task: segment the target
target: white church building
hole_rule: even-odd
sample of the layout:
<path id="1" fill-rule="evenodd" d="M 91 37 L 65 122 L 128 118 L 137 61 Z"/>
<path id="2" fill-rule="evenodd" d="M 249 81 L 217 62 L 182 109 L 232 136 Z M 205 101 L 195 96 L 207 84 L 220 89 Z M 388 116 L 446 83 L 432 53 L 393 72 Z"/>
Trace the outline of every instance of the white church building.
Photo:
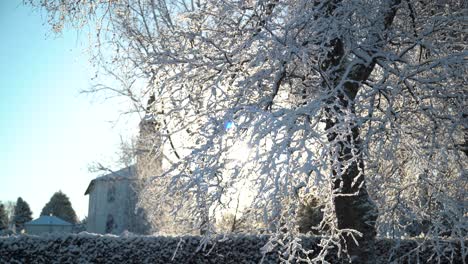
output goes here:
<path id="1" fill-rule="evenodd" d="M 85 195 L 89 195 L 89 202 L 87 231 L 93 233 L 99 233 L 104 234 L 108 233 L 115 234 L 120 234 L 125 231 L 129 231 L 135 233 L 148 233 L 147 226 L 144 222 L 144 217 L 141 211 L 136 211 L 136 205 L 137 201 L 136 188 L 137 179 L 135 166 L 130 166 L 120 170 L 101 176 L 91 181 L 86 190 Z"/>
<path id="2" fill-rule="evenodd" d="M 112 171 L 91 181 L 86 190 L 85 195 L 89 195 L 89 202 L 87 232 L 106 234 L 106 233 L 119 234 L 125 231 L 141 234 L 148 234 L 151 227 L 147 220 L 144 210 L 137 207 L 138 197 L 138 190 L 137 186 L 150 175 L 160 175 L 162 166 L 161 144 L 159 132 L 157 130 L 157 123 L 152 114 L 147 114 L 143 120 L 139 123 L 139 131 L 138 146 L 135 153 L 137 160 L 136 164 L 116 171 Z M 148 102 L 150 106 L 154 100 L 153 95 Z"/>

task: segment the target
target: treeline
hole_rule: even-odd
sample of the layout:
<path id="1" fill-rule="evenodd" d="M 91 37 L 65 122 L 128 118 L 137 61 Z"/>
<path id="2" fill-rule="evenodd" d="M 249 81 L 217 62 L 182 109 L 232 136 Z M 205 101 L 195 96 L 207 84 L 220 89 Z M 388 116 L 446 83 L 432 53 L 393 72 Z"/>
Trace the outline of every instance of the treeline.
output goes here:
<path id="1" fill-rule="evenodd" d="M 0 200 L 0 235 L 4 234 L 21 233 L 24 228 L 25 223 L 33 220 L 33 214 L 28 203 L 20 196 L 15 202 L 10 201 L 3 203 Z M 43 208 L 40 215 L 52 215 L 62 219 L 70 223 L 75 224 L 79 222 L 68 196 L 61 191 L 54 193 L 50 200 Z"/>

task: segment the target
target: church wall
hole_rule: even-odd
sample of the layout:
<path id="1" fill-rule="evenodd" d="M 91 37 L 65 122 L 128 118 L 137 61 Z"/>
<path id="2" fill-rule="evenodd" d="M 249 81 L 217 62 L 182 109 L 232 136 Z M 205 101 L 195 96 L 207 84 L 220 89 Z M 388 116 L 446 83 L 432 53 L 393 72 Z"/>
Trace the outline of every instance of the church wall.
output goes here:
<path id="1" fill-rule="evenodd" d="M 119 234 L 126 230 L 132 230 L 132 218 L 135 205 L 135 195 L 131 185 L 131 180 L 123 179 L 111 179 L 109 180 L 96 180 L 96 181 L 90 194 L 90 199 L 87 232 L 106 234 L 107 233 Z"/>

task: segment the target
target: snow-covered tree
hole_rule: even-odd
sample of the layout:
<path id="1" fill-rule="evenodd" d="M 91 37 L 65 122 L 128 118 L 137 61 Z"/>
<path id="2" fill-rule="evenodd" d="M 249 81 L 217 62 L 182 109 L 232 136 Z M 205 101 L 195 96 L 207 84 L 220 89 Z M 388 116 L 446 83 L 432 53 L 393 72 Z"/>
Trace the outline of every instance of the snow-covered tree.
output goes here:
<path id="1" fill-rule="evenodd" d="M 57 191 L 59 192 L 54 193 L 50 200 L 44 207 L 41 212 L 41 215 L 52 215 L 60 218 L 70 223 L 77 223 L 78 221 L 76 214 L 67 195 L 66 195 L 61 191 Z"/>
<path id="2" fill-rule="evenodd" d="M 12 228 L 13 222 L 14 213 L 16 204 L 14 201 L 6 201 L 4 202 L 3 202 L 9 225 L 9 228 Z"/>
<path id="3" fill-rule="evenodd" d="M 18 197 L 14 210 L 13 222 L 15 226 L 16 232 L 22 232 L 20 231 L 24 229 L 24 224 L 32 220 L 32 212 L 30 209 L 29 204 L 20 197 Z"/>
<path id="4" fill-rule="evenodd" d="M 184 0 L 62 1 L 30 0 L 46 10 L 54 30 L 58 32 L 67 24 L 78 27 L 95 24 L 96 48 L 92 50 L 94 60 L 104 72 L 112 75 L 122 86 L 116 87 L 97 85 L 94 91 L 109 90 L 128 97 L 140 112 L 150 112 L 166 164 L 161 174 L 148 175 L 147 195 L 143 202 L 159 206 L 174 194 L 184 213 L 189 212 L 195 224 L 207 234 L 215 232 L 213 222 L 222 210 L 232 206 L 233 197 L 242 191 L 245 206 L 262 216 L 272 235 L 272 241 L 281 240 L 286 259 L 295 258 L 301 249 L 297 242 L 297 214 L 300 203 L 313 192 L 324 201 L 322 227 L 326 235 L 322 240 L 323 252 L 309 262 L 321 260 L 329 246 L 336 246 L 357 263 L 371 262 L 375 235 L 399 238 L 407 234 L 412 224 L 428 225 L 423 231 L 434 241 L 445 235 L 462 240 L 466 237 L 467 137 L 467 68 L 466 2 L 459 0 L 421 1 L 409 0 Z"/>

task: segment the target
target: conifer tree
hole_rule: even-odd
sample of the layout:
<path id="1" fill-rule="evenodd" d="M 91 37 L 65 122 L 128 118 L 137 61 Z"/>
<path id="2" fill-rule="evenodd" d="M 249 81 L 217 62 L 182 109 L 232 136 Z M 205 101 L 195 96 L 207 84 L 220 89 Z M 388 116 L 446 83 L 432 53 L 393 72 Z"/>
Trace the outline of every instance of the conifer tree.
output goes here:
<path id="1" fill-rule="evenodd" d="M 30 209 L 29 204 L 20 197 L 17 200 L 15 208 L 14 213 L 13 221 L 17 232 L 19 232 L 24 228 L 24 224 L 32 220 L 32 213 Z"/>
<path id="2" fill-rule="evenodd" d="M 8 227 L 8 216 L 7 216 L 5 208 L 3 204 L 1 202 L 0 205 L 0 230 L 7 229 Z"/>
<path id="3" fill-rule="evenodd" d="M 77 223 L 77 217 L 75 212 L 68 197 L 63 192 L 59 191 L 53 195 L 48 203 L 44 207 L 41 212 L 41 215 L 52 215 L 60 218 L 68 222 L 73 223 Z"/>

